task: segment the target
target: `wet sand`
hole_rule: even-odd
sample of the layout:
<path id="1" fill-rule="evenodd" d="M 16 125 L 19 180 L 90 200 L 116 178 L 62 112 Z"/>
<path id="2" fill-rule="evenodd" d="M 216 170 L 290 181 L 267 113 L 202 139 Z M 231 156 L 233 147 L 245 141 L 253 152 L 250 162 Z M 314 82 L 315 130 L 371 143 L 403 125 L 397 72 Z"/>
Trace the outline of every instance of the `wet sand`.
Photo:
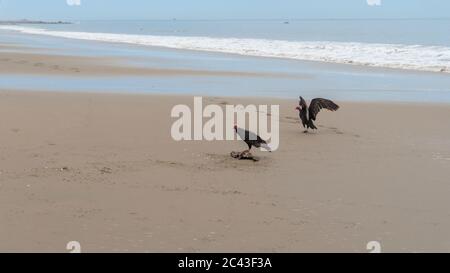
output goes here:
<path id="1" fill-rule="evenodd" d="M 239 161 L 230 157 L 230 151 L 246 149 L 241 141 L 206 142 L 174 142 L 169 133 L 174 120 L 170 116 L 171 107 L 180 103 L 192 105 L 192 97 L 144 95 L 30 92 L 2 90 L 0 96 L 0 252 L 28 251 L 35 252 L 66 252 L 65 245 L 70 241 L 79 241 L 84 252 L 176 252 L 180 251 L 307 252 L 366 252 L 367 241 L 381 241 L 383 251 L 392 252 L 450 251 L 450 199 L 450 128 L 444 120 L 450 115 L 450 106 L 435 104 L 352 103 L 340 101 L 341 108 L 337 113 L 322 112 L 319 116 L 317 133 L 303 134 L 294 111 L 297 100 L 205 97 L 204 104 L 280 104 L 280 149 L 273 153 L 254 152 L 262 159 L 258 162 Z"/>
<path id="2" fill-rule="evenodd" d="M 142 76 L 159 77 L 192 76 L 219 77 L 260 77 L 305 78 L 308 76 L 304 75 L 295 75 L 287 73 L 268 73 L 258 72 L 224 71 L 184 69 L 157 68 L 151 67 L 141 67 L 134 65 L 127 64 L 127 60 L 117 57 L 98 57 L 78 56 L 51 54 L 41 53 L 31 48 L 0 45 L 0 74 L 17 74 L 64 76 L 84 77 L 119 76 Z M 17 52 L 8 52 L 12 50 Z"/>

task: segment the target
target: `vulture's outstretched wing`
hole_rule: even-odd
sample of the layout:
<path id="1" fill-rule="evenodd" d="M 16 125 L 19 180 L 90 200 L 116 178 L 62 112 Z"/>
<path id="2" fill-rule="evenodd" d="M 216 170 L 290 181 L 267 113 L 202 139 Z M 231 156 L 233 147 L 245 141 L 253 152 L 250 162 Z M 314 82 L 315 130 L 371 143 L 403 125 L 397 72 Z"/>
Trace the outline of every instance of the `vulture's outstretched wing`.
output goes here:
<path id="1" fill-rule="evenodd" d="M 318 113 L 319 113 L 321 109 L 326 109 L 331 111 L 335 111 L 339 109 L 339 106 L 332 101 L 330 100 L 319 98 L 317 98 L 312 100 L 309 107 L 309 111 L 310 119 L 314 120 L 315 122 Z"/>
<path id="2" fill-rule="evenodd" d="M 300 96 L 299 99 L 300 99 L 299 104 L 302 108 L 302 109 L 306 109 L 307 108 L 307 104 L 305 100 L 304 101 L 303 97 Z"/>

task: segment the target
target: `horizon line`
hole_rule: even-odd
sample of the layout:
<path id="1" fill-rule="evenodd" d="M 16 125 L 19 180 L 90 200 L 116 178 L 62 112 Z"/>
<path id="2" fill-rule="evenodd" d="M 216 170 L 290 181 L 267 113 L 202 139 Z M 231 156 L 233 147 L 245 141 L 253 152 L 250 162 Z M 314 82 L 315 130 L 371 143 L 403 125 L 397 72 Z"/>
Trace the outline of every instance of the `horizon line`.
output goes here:
<path id="1" fill-rule="evenodd" d="M 68 19 L 45 19 L 13 18 L 6 18 L 0 21 L 0 22 L 11 21 L 47 21 L 45 22 L 54 21 L 337 21 L 342 20 L 340 21 L 352 20 L 356 21 L 375 20 L 389 20 L 393 21 L 410 20 L 450 20 L 450 17 L 408 17 L 396 18 L 388 17 L 390 18 L 374 17 L 365 18 L 357 17 L 353 18 L 349 17 L 341 17 L 332 18 L 334 17 L 326 18 L 327 17 L 319 18 L 321 17 L 315 18 L 310 18 L 223 18 L 213 19 L 209 18 L 199 19 L 175 18 L 156 18 L 150 19 L 151 18 L 142 19 L 115 19 L 111 18 L 97 19 L 74 19 L 76 18 Z"/>

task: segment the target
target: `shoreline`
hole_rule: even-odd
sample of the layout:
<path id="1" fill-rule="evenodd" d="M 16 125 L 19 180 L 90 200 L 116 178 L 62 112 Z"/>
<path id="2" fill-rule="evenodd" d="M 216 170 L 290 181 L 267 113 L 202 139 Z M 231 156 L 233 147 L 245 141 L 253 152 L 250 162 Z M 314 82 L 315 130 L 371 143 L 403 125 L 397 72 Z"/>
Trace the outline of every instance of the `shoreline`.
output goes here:
<path id="1" fill-rule="evenodd" d="M 278 57 L 256 56 L 233 53 L 209 51 L 190 49 L 183 49 L 166 47 L 124 43 L 120 42 L 110 42 L 59 37 L 48 36 L 49 38 L 60 39 L 70 41 L 89 42 L 107 46 L 108 45 L 124 46 L 126 47 L 144 49 L 157 49 L 172 52 L 191 52 L 209 55 L 230 56 L 249 59 L 256 59 L 278 60 L 295 63 L 302 63 L 315 66 L 345 67 L 357 71 L 377 72 L 379 73 L 390 72 L 402 74 L 408 74 L 444 76 L 444 77 L 449 75 L 450 71 L 446 72 L 433 71 L 398 68 L 394 68 L 378 66 L 368 66 L 360 64 L 339 63 L 333 62 L 328 62 L 316 60 L 305 60 L 293 59 Z M 12 45 L 0 41 L 0 48 L 6 49 L 25 50 L 24 52 L 14 52 L 18 54 L 42 55 L 46 55 L 35 50 L 35 48 L 23 45 L 16 44 Z M 46 37 L 46 35 L 32 34 L 20 34 L 20 35 L 40 37 Z M 78 55 L 62 54 L 64 55 L 58 55 L 62 57 L 77 57 Z M 54 55 L 57 56 L 57 54 L 50 54 L 50 56 Z"/>
<path id="2" fill-rule="evenodd" d="M 293 68 L 279 70 L 270 64 L 273 60 L 261 60 L 257 57 L 230 57 L 230 61 L 240 61 L 257 66 L 258 64 L 269 65 L 267 68 L 255 69 L 225 66 L 210 70 L 208 65 L 183 64 L 184 59 L 169 60 L 153 55 L 146 56 L 142 64 L 135 56 L 111 55 L 106 54 L 95 57 L 63 51 L 52 54 L 46 52 L 44 48 L 38 49 L 3 43 L 0 47 L 0 70 L 5 80 L 10 76 L 10 82 L 3 85 L 0 89 L 19 90 L 35 90 L 46 91 L 65 90 L 69 92 L 83 91 L 92 92 L 127 93 L 131 92 L 141 94 L 146 92 L 160 94 L 169 92 L 175 95 L 189 94 L 202 94 L 209 96 L 228 93 L 228 97 L 238 96 L 244 94 L 250 97 L 283 98 L 295 98 L 302 94 L 307 98 L 326 97 L 341 101 L 372 102 L 416 103 L 420 102 L 440 104 L 450 102 L 450 94 L 441 87 L 448 81 L 446 75 L 428 72 L 390 71 L 383 68 L 374 68 L 346 67 L 342 74 L 350 83 L 328 89 L 322 87 L 320 77 L 328 76 L 340 70 L 343 65 L 304 61 L 284 60 L 281 64 Z M 369 75 L 369 80 L 374 81 L 385 75 L 392 75 L 393 80 L 400 78 L 422 77 L 424 81 L 436 82 L 436 84 L 422 90 L 421 86 L 416 87 L 403 80 L 409 86 L 399 85 L 384 89 L 378 86 L 373 90 L 366 90 L 364 86 L 366 81 L 361 78 L 360 83 L 353 88 L 347 73 L 356 73 L 355 77 L 359 75 Z M 325 79 L 328 81 L 341 82 L 340 73 Z M 207 60 L 214 57 L 213 53 L 200 54 Z M 54 81 L 53 85 L 46 90 L 45 80 Z M 131 85 L 137 80 L 137 88 L 128 87 L 126 83 Z M 233 91 L 229 94 L 227 85 Z M 77 91 L 76 85 L 83 86 Z M 175 49 L 178 53 L 184 51 Z"/>
<path id="3" fill-rule="evenodd" d="M 178 46 L 168 45 L 134 43 L 126 41 L 120 41 L 112 39 L 102 40 L 93 38 L 89 39 L 68 35 L 51 35 L 51 31 L 47 33 L 29 33 L 16 30 L 11 30 L 23 35 L 33 35 L 37 36 L 71 40 L 85 41 L 110 44 L 117 44 L 155 48 L 199 52 L 203 52 L 215 54 L 228 54 L 238 56 L 262 58 L 288 60 L 336 65 L 350 66 L 364 68 L 386 69 L 387 70 L 425 73 L 442 74 L 446 75 L 450 74 L 450 68 L 447 66 L 440 67 L 437 65 L 428 67 L 425 69 L 424 65 L 417 67 L 414 63 L 404 67 L 399 67 L 399 64 L 384 64 L 376 63 L 372 64 L 367 61 L 343 59 L 339 61 L 337 59 L 333 61 L 333 57 L 321 57 L 314 59 L 309 54 L 302 58 L 283 56 L 253 54 L 258 50 L 252 49 L 245 49 L 246 53 L 227 51 L 225 48 L 211 49 L 206 48 L 202 49 L 198 46 L 194 46 L 183 48 Z M 399 50 L 395 47 L 403 46 L 411 49 L 412 45 L 373 43 L 365 43 L 375 47 L 373 50 L 378 51 L 376 47 L 383 46 L 392 46 L 394 51 Z M 183 36 L 180 38 L 193 38 L 229 40 L 238 39 L 233 37 L 221 37 L 217 38 L 198 36 Z M 80 34 L 117 35 L 128 35 L 133 36 L 133 34 L 128 34 L 92 32 L 72 32 Z M 274 40 L 274 42 L 297 43 L 311 43 L 306 41 Z M 162 39 L 167 38 L 174 38 L 170 36 L 161 35 L 163 36 L 146 35 L 150 37 L 158 37 Z M 318 41 L 318 43 L 332 43 L 343 44 L 346 42 L 324 41 Z M 348 44 L 366 44 L 362 42 L 348 42 Z M 441 47 L 446 47 L 442 45 L 426 46 L 433 48 Z M 254 40 L 250 38 L 240 38 L 244 40 Z M 308 50 L 309 46 L 305 46 L 304 50 Z M 266 39 L 259 39 L 263 41 Z M 351 48 L 346 50 L 353 50 Z M 66 33 L 72 33 L 70 31 Z"/>

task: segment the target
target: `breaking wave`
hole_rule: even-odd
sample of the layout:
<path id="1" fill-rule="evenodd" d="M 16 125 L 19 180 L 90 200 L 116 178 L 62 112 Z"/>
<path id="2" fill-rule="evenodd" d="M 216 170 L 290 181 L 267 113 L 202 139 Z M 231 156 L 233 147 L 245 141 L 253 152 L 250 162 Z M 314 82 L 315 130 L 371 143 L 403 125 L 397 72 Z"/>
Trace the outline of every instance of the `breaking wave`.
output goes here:
<path id="1" fill-rule="evenodd" d="M 233 38 L 194 37 L 141 35 L 83 32 L 57 31 L 47 30 L 38 28 L 17 26 L 0 26 L 0 29 L 20 32 L 28 34 L 43 35 L 74 39 L 152 46 L 176 49 L 193 50 L 237 54 L 249 56 L 268 57 L 346 64 L 360 65 L 376 67 L 450 73 L 450 47 L 437 46 L 370 43 L 348 42 L 306 41 L 291 41 L 260 39 Z"/>

